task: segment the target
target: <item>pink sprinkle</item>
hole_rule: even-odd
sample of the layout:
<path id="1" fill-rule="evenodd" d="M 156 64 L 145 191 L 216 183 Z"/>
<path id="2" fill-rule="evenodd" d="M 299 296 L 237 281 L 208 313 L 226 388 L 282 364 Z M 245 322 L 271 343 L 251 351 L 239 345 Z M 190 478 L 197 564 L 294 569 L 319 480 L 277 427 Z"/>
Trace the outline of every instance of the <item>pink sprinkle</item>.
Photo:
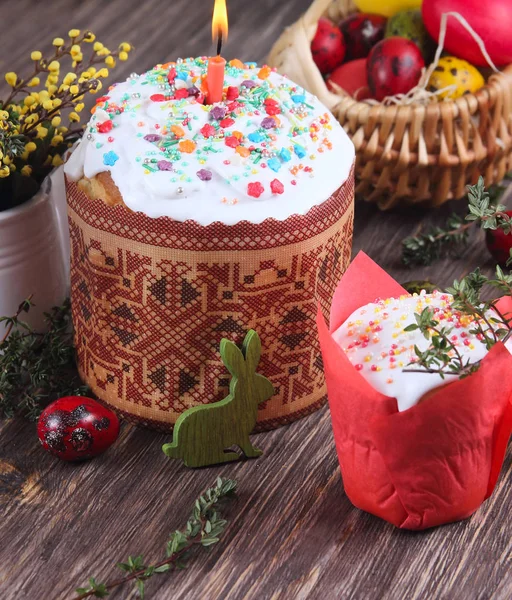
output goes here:
<path id="1" fill-rule="evenodd" d="M 396 358 L 394 357 L 390 357 L 390 359 L 389 359 L 391 363 L 396 362 Z"/>
<path id="2" fill-rule="evenodd" d="M 398 347 L 398 345 L 394 343 L 392 345 L 391 343 L 391 348 L 393 349 L 397 349 Z"/>
<path id="3" fill-rule="evenodd" d="M 363 369 L 363 365 L 361 364 L 356 364 L 355 367 L 356 370 L 359 371 Z"/>
<path id="4" fill-rule="evenodd" d="M 464 345 L 467 346 L 468 346 L 472 343 L 471 342 L 469 339 L 465 339 L 464 341 Z"/>
<path id="5" fill-rule="evenodd" d="M 466 332 L 462 332 L 460 335 L 461 338 L 465 338 L 467 337 L 467 333 Z"/>
<path id="6" fill-rule="evenodd" d="M 366 348 L 368 346 L 368 342 L 364 342 L 361 344 L 361 348 Z"/>
<path id="7" fill-rule="evenodd" d="M 451 340 L 453 341 L 457 341 L 458 337 L 457 335 L 453 335 L 452 337 L 451 335 Z"/>
<path id="8" fill-rule="evenodd" d="M 291 180 L 291 184 L 295 186 L 297 184 L 296 180 Z"/>
<path id="9" fill-rule="evenodd" d="M 108 142 L 113 142 L 114 140 L 114 138 L 110 136 L 108 138 Z"/>
<path id="10" fill-rule="evenodd" d="M 371 367 L 371 371 L 375 372 L 376 370 L 377 372 L 377 367 L 376 365 L 372 365 Z"/>

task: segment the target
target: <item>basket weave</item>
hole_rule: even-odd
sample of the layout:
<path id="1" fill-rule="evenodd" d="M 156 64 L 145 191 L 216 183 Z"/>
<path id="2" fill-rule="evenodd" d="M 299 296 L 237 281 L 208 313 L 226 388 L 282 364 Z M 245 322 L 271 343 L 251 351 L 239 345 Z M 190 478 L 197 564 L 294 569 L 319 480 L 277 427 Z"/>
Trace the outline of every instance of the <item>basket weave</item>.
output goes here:
<path id="1" fill-rule="evenodd" d="M 351 138 L 356 148 L 356 193 L 386 209 L 399 205 L 420 203 L 432 206 L 438 206 L 449 200 L 463 198 L 467 184 L 475 184 L 480 174 L 488 187 L 502 180 L 512 165 L 512 64 L 500 74 L 492 75 L 485 86 L 476 93 L 463 96 L 453 101 L 437 102 L 425 105 L 384 106 L 358 102 L 345 93 L 335 94 L 329 91 L 313 60 L 310 47 L 320 17 L 327 16 L 335 23 L 357 10 L 351 0 L 315 0 L 307 12 L 294 24 L 285 30 L 274 46 L 267 62 L 318 97 L 334 114 Z"/>
<path id="2" fill-rule="evenodd" d="M 350 262 L 352 239 L 354 181 L 353 168 L 348 178 L 332 196 L 303 215 L 293 215 L 282 221 L 267 219 L 258 225 L 243 221 L 232 226 L 216 222 L 205 227 L 194 221 L 179 222 L 165 217 L 151 218 L 128 210 L 125 206 L 109 206 L 102 201 L 89 199 L 73 181 L 66 181 L 71 244 L 71 299 L 79 371 L 83 379 L 99 398 L 130 420 L 161 430 L 170 430 L 181 413 L 190 407 L 219 400 L 228 393 L 229 376 L 218 352 L 221 339 L 226 337 L 240 344 L 249 328 L 257 330 L 264 345 L 258 371 L 270 379 L 277 393 L 259 407 L 257 429 L 270 429 L 293 421 L 321 407 L 327 399 L 315 318 L 318 302 L 327 316 L 335 287 Z"/>

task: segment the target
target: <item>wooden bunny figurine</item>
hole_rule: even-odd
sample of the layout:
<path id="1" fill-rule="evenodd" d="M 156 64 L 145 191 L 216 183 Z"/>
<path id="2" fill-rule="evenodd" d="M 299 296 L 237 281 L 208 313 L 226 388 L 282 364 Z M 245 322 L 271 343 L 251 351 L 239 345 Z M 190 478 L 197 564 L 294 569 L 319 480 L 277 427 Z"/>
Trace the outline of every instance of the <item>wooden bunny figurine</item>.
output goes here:
<path id="1" fill-rule="evenodd" d="M 172 458 L 181 458 L 187 467 L 198 467 L 233 461 L 240 458 L 238 453 L 227 449 L 234 445 L 239 446 L 247 458 L 258 457 L 263 453 L 252 445 L 249 436 L 257 420 L 258 405 L 271 397 L 274 392 L 271 382 L 263 376 L 256 373 L 261 351 L 261 342 L 256 331 L 250 330 L 245 337 L 241 351 L 232 341 L 221 339 L 220 352 L 223 363 L 231 373 L 230 392 L 227 397 L 215 403 L 192 407 L 180 415 L 174 427 L 173 442 L 163 446 L 163 452 Z"/>

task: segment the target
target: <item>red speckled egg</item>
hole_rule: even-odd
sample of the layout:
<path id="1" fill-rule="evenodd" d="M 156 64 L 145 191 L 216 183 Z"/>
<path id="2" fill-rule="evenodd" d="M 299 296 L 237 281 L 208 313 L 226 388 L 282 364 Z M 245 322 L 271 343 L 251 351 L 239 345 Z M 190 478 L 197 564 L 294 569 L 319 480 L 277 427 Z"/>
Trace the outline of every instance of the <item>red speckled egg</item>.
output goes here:
<path id="1" fill-rule="evenodd" d="M 319 20 L 316 34 L 311 44 L 311 49 L 314 61 L 322 74 L 328 74 L 341 64 L 345 55 L 345 45 L 342 34 L 338 28 L 327 19 L 323 18 Z"/>
<path id="2" fill-rule="evenodd" d="M 367 67 L 368 83 L 372 97 L 380 101 L 387 96 L 406 93 L 418 84 L 422 70 L 425 65 L 424 60 L 418 46 L 408 39 L 397 37 L 391 37 L 381 41 L 373 48 L 368 57 Z"/>
<path id="3" fill-rule="evenodd" d="M 367 59 L 363 58 L 344 63 L 332 72 L 327 81 L 327 85 L 331 90 L 335 91 L 334 84 L 340 87 L 355 99 L 360 100 L 370 97 L 370 92 L 368 87 L 367 72 Z"/>
<path id="4" fill-rule="evenodd" d="M 510 251 L 512 248 L 512 233 L 506 234 L 501 228 L 496 230 L 486 230 L 486 244 L 489 251 L 498 264 L 505 266 L 510 257 Z M 512 211 L 505 211 L 508 216 L 512 217 Z"/>
<path id="5" fill-rule="evenodd" d="M 422 13 L 423 21 L 427 30 L 434 40 L 438 39 L 442 14 L 449 12 L 456 12 L 466 19 L 469 24 L 482 39 L 491 58 L 496 65 L 501 66 L 512 62 L 512 0 L 425 0 L 422 5 Z M 478 66 L 489 66 L 474 38 L 456 18 L 450 16 L 447 20 L 447 29 L 444 48 L 447 52 Z"/>
<path id="6" fill-rule="evenodd" d="M 59 399 L 49 405 L 40 416 L 37 427 L 38 437 L 44 449 L 63 460 L 70 461 L 84 460 L 99 455 L 109 448 L 117 438 L 119 433 L 119 421 L 116 414 L 93 399 L 83 397 L 71 396 Z"/>
<path id="7" fill-rule="evenodd" d="M 384 16 L 372 14 L 357 13 L 347 18 L 340 23 L 339 27 L 343 35 L 346 47 L 345 61 L 349 61 L 361 58 L 366 58 L 371 50 L 384 36 L 387 20 Z"/>

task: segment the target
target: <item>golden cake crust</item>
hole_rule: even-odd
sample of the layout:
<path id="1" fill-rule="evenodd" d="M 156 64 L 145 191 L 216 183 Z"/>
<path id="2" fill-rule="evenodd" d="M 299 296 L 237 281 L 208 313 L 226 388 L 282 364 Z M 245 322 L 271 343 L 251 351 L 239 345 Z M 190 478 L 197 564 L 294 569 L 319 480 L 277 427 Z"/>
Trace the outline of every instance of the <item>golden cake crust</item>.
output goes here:
<path id="1" fill-rule="evenodd" d="M 90 179 L 84 176 L 83 178 L 79 180 L 78 185 L 86 194 L 91 200 L 100 200 L 111 206 L 122 205 L 126 206 L 117 185 L 115 184 L 109 171 L 105 171 L 97 174 L 96 176 Z"/>

